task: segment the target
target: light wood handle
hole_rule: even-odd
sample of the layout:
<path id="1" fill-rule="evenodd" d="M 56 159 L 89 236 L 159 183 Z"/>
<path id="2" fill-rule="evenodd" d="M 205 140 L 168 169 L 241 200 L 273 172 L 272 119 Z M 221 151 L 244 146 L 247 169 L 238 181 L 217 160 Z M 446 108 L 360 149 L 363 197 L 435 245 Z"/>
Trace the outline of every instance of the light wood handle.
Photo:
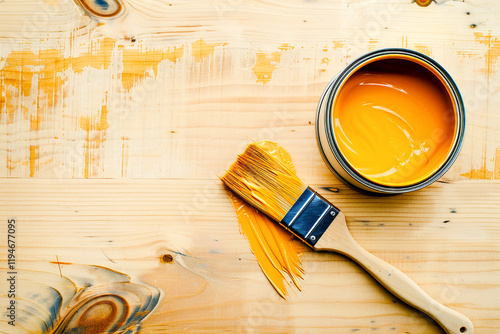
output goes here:
<path id="1" fill-rule="evenodd" d="M 401 300 L 432 317 L 448 334 L 472 334 L 474 330 L 473 324 L 466 316 L 439 303 L 432 298 L 407 276 L 398 269 L 363 249 L 352 237 L 345 226 L 345 231 L 341 224 L 332 224 L 325 234 L 316 244 L 315 249 L 320 250 L 334 251 L 343 254 L 357 262 L 381 284 L 389 291 Z"/>

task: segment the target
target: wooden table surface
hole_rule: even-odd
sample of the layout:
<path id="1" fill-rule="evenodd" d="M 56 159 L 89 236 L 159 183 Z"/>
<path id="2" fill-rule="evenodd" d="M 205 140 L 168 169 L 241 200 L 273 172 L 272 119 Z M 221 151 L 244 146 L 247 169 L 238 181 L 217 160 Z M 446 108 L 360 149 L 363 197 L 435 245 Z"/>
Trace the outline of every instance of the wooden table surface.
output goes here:
<path id="1" fill-rule="evenodd" d="M 304 246 L 302 260 L 306 272 L 301 291 L 291 288 L 287 300 L 282 299 L 263 275 L 245 237 L 240 233 L 235 213 L 218 178 L 251 140 L 271 139 L 289 150 L 301 180 L 315 187 L 338 187 L 338 192 L 319 191 L 345 212 L 352 235 L 364 248 L 402 270 L 436 300 L 470 317 L 478 333 L 500 333 L 500 6 L 495 0 L 434 1 L 426 7 L 407 1 L 247 0 L 122 0 L 0 0 L 0 236 L 2 274 L 15 271 L 15 298 L 9 297 L 10 282 L 0 282 L 1 310 L 16 300 L 16 328 L 8 324 L 8 312 L 2 311 L 0 330 L 9 333 L 57 332 L 62 318 L 73 316 L 84 333 L 91 333 L 92 316 L 78 318 L 70 310 L 84 306 L 87 296 L 120 295 L 136 318 L 123 323 L 129 330 L 144 333 L 188 332 L 419 333 L 443 333 L 434 321 L 396 299 L 349 259 L 336 254 L 315 253 Z M 368 51 L 387 47 L 405 47 L 425 53 L 442 64 L 456 81 L 465 100 L 467 123 L 465 142 L 457 162 L 441 180 L 421 191 L 385 198 L 367 196 L 351 190 L 332 175 L 322 160 L 315 139 L 316 106 L 327 83 L 352 60 Z M 9 235 L 15 236 L 15 259 L 9 260 Z M 151 303 L 148 310 L 132 308 L 133 304 Z"/>

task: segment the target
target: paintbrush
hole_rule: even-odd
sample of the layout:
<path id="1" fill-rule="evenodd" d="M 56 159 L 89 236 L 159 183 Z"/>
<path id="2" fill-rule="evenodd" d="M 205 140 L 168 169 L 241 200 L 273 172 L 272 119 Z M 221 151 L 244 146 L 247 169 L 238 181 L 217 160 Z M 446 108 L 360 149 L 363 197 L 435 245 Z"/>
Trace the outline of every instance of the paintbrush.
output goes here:
<path id="1" fill-rule="evenodd" d="M 426 293 L 408 277 L 396 268 L 373 255 L 358 245 L 351 235 L 347 227 L 345 217 L 342 212 L 305 184 L 293 172 L 257 143 L 251 143 L 237 159 L 221 179 L 226 185 L 245 201 L 277 222 L 315 250 L 336 252 L 351 258 L 359 264 L 390 292 L 401 300 L 433 318 L 447 333 L 463 333 L 472 334 L 474 330 L 472 322 L 465 316 L 437 302 Z"/>

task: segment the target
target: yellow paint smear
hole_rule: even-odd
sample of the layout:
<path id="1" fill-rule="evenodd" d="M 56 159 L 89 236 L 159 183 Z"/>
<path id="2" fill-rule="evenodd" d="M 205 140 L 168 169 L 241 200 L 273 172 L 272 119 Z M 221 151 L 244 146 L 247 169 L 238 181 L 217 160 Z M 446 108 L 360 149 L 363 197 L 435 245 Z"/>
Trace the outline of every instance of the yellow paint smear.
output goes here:
<path id="1" fill-rule="evenodd" d="M 40 129 L 40 122 L 47 107 L 52 107 L 62 96 L 64 81 L 59 75 L 68 69 L 76 73 L 82 73 L 85 68 L 92 67 L 98 69 L 107 69 L 111 62 L 111 53 L 116 41 L 111 39 L 102 39 L 95 50 L 83 53 L 76 57 L 65 57 L 60 50 L 55 49 L 41 50 L 36 53 L 31 51 L 12 51 L 5 60 L 5 65 L 0 71 L 0 103 L 5 105 L 5 114 L 0 110 L 0 122 L 5 116 L 7 125 L 14 123 L 14 116 L 19 107 L 25 114 L 24 118 L 30 120 L 30 130 L 36 130 Z M 29 116 L 29 105 L 24 105 L 21 97 L 25 97 L 31 94 L 33 78 L 37 75 L 38 89 L 36 93 L 38 109 Z"/>
<path id="2" fill-rule="evenodd" d="M 257 83 L 261 83 L 266 84 L 271 80 L 274 72 L 278 67 L 276 66 L 279 64 L 281 57 L 281 52 L 277 51 L 272 53 L 258 52 L 256 54 L 256 63 L 252 69 L 257 79 Z"/>
<path id="3" fill-rule="evenodd" d="M 128 137 L 122 136 L 122 153 L 121 172 L 121 177 L 125 177 L 127 176 L 127 172 L 129 156 L 129 152 L 130 146 Z"/>
<path id="4" fill-rule="evenodd" d="M 292 50 L 296 48 L 288 43 L 283 43 L 278 47 L 278 51 L 272 52 L 256 52 L 256 60 L 255 64 L 252 69 L 257 79 L 255 82 L 265 84 L 269 83 L 272 78 L 273 74 L 278 68 L 283 53 Z"/>
<path id="5" fill-rule="evenodd" d="M 370 38 L 368 42 L 368 47 L 370 51 L 372 51 L 378 48 L 377 47 L 378 40 Z"/>
<path id="6" fill-rule="evenodd" d="M 494 170 L 492 171 L 487 169 L 486 164 L 486 160 L 482 167 L 478 169 L 473 169 L 467 172 L 460 175 L 470 179 L 489 180 L 500 180 L 500 148 L 497 148 L 495 152 L 494 163 Z"/>
<path id="7" fill-rule="evenodd" d="M 35 171 L 37 168 L 37 164 L 39 152 L 39 145 L 30 145 L 30 154 L 29 163 L 30 173 L 30 177 L 34 177 L 35 173 Z"/>
<path id="8" fill-rule="evenodd" d="M 293 46 L 288 43 L 284 43 L 279 47 L 277 48 L 283 51 L 290 50 L 294 49 L 294 46 Z"/>
<path id="9" fill-rule="evenodd" d="M 207 43 L 202 39 L 200 39 L 192 43 L 192 57 L 193 57 L 195 61 L 200 62 L 204 59 L 209 57 L 214 54 L 215 49 L 216 48 L 214 47 L 227 45 L 227 43 Z"/>
<path id="10" fill-rule="evenodd" d="M 486 169 L 483 167 L 479 169 L 473 169 L 470 171 L 466 173 L 462 173 L 461 175 L 470 179 L 475 179 L 492 180 L 493 178 L 493 171 Z"/>
<path id="11" fill-rule="evenodd" d="M 175 63 L 184 55 L 184 46 L 167 48 L 166 50 L 150 50 L 126 49 L 121 46 L 117 46 L 117 40 L 110 38 L 104 38 L 88 46 L 87 52 L 83 52 L 76 56 L 66 56 L 63 50 L 55 49 L 40 50 L 35 52 L 29 51 L 12 51 L 6 58 L 1 60 L 0 73 L 0 124 L 12 124 L 22 118 L 29 122 L 30 131 L 43 130 L 46 126 L 45 122 L 53 119 L 47 115 L 53 111 L 53 107 L 58 104 L 64 109 L 69 108 L 64 103 L 64 98 L 67 93 L 66 73 L 80 74 L 91 68 L 102 71 L 108 70 L 111 65 L 113 52 L 117 52 L 121 56 L 123 68 L 120 72 L 123 88 L 128 90 L 149 75 L 157 76 L 159 64 L 165 60 Z M 107 106 L 103 105 L 100 112 L 76 119 L 77 127 L 86 132 L 85 145 L 85 162 L 84 177 L 92 177 L 93 164 L 99 165 L 99 156 L 92 152 L 97 148 L 102 148 L 107 127 Z M 12 161 L 9 154 L 7 160 L 7 168 L 10 174 L 18 165 L 30 165 L 30 177 L 34 175 L 33 160 Z M 201 48 L 196 59 L 211 54 L 215 45 L 200 42 L 198 46 Z M 38 91 L 33 91 L 35 86 Z"/>
<path id="12" fill-rule="evenodd" d="M 235 209 L 242 233 L 246 236 L 249 241 L 251 249 L 257 259 L 258 263 L 265 275 L 276 290 L 282 297 L 286 299 L 287 291 L 286 286 L 288 283 L 287 276 L 290 277 L 294 285 L 301 290 L 298 278 L 304 279 L 304 271 L 300 259 L 301 254 L 298 244 L 294 242 L 295 237 L 283 228 L 277 223 L 271 220 L 235 195 L 235 194 L 228 189 L 228 195 Z M 289 169 L 294 170 L 291 157 L 287 151 L 275 143 L 268 141 L 259 142 L 263 148 L 285 164 Z"/>
<path id="13" fill-rule="evenodd" d="M 415 50 L 424 54 L 430 56 L 431 52 L 430 48 L 428 46 L 421 44 L 415 44 L 414 47 Z"/>
<path id="14" fill-rule="evenodd" d="M 479 32 L 474 33 L 475 39 L 478 43 L 485 45 L 487 48 L 485 56 L 486 64 L 485 71 L 489 76 L 495 67 L 492 64 L 497 63 L 500 56 L 500 38 L 496 36 L 492 36 L 491 33 L 486 34 Z"/>
<path id="15" fill-rule="evenodd" d="M 85 152 L 85 160 L 84 177 L 88 178 L 92 176 L 92 172 L 91 168 L 96 162 L 94 157 L 92 153 L 95 149 L 101 148 L 106 139 L 106 131 L 109 125 L 107 120 L 108 110 L 106 104 L 102 108 L 99 118 L 94 118 L 87 116 L 81 117 L 80 124 L 81 129 L 86 131 Z"/>
<path id="16" fill-rule="evenodd" d="M 494 178 L 497 180 L 500 180 L 500 148 L 497 148 L 495 153 L 495 157 L 494 162 L 495 160 Z"/>
<path id="17" fill-rule="evenodd" d="M 337 49 L 345 47 L 347 45 L 345 41 L 332 41 L 332 45 L 334 49 Z"/>
<path id="18" fill-rule="evenodd" d="M 167 60 L 175 64 L 184 54 L 184 46 L 179 47 L 175 46 L 167 49 L 165 52 L 161 51 L 148 51 L 146 52 L 138 50 L 128 50 L 121 48 L 123 51 L 123 60 L 122 83 L 123 88 L 128 91 L 147 76 L 149 71 L 153 71 L 153 75 L 156 76 L 158 71 L 158 66 L 162 61 Z"/>

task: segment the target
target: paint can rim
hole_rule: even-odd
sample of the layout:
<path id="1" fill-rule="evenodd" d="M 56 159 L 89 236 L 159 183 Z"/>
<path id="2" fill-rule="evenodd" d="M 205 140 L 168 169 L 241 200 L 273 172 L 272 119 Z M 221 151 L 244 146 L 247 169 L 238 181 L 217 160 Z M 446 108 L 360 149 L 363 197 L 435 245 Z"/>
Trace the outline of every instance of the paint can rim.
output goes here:
<path id="1" fill-rule="evenodd" d="M 437 61 L 426 55 L 414 50 L 403 48 L 384 48 L 367 53 L 357 58 L 347 66 L 329 82 L 322 94 L 318 105 L 316 119 L 316 137 L 320 152 L 327 166 L 341 181 L 359 191 L 367 193 L 390 194 L 400 194 L 415 191 L 426 187 L 433 183 L 443 176 L 455 162 L 462 147 L 465 133 L 466 116 L 463 100 L 457 85 L 450 75 Z M 353 168 L 343 155 L 336 143 L 333 131 L 333 104 L 340 89 L 348 78 L 358 69 L 378 58 L 388 58 L 392 56 L 397 57 L 403 57 L 408 60 L 415 59 L 417 64 L 424 63 L 432 68 L 432 72 L 443 84 L 447 90 L 453 103 L 456 120 L 454 139 L 447 156 L 439 168 L 426 178 L 418 182 L 407 185 L 400 186 L 386 185 L 374 182 L 365 177 Z M 324 150 L 330 150 L 336 161 L 332 163 Z M 334 164 L 343 169 L 339 171 L 333 166 Z"/>

